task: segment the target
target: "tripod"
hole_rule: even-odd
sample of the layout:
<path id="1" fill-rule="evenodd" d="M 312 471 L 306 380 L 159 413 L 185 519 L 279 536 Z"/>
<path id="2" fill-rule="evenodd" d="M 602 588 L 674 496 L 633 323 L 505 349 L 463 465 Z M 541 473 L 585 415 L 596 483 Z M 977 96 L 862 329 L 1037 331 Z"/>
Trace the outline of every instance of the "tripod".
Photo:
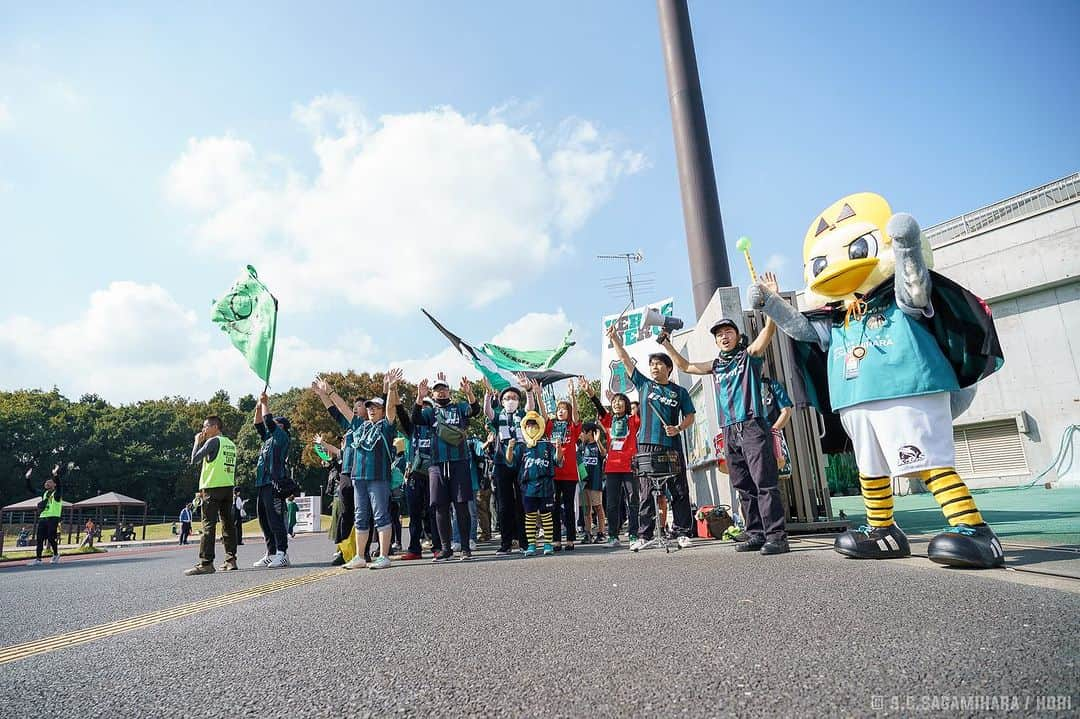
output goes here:
<path id="1" fill-rule="evenodd" d="M 663 548 L 666 554 L 671 552 L 670 543 L 665 533 L 665 528 L 660 525 L 659 504 L 658 499 L 663 490 L 664 486 L 669 479 L 673 479 L 676 475 L 668 474 L 654 474 L 650 473 L 646 475 L 649 479 L 654 511 L 654 538 L 657 542 L 658 546 Z"/>

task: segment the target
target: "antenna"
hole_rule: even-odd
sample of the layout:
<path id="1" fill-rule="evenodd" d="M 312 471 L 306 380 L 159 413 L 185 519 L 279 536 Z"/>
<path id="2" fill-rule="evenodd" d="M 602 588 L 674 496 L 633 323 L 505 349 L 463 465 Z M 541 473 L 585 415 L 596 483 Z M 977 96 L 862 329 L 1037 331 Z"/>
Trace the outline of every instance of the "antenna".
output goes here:
<path id="1" fill-rule="evenodd" d="M 639 249 L 635 252 L 597 255 L 597 259 L 616 260 L 624 261 L 626 265 L 626 279 L 616 278 L 605 278 L 605 287 L 610 293 L 622 295 L 622 289 L 625 288 L 631 307 L 636 306 L 634 295 L 634 280 L 632 270 L 632 263 L 640 263 L 644 261 L 643 251 Z M 649 289 L 654 285 L 653 273 L 647 273 L 644 280 L 639 280 L 639 286 L 648 285 L 642 289 Z"/>

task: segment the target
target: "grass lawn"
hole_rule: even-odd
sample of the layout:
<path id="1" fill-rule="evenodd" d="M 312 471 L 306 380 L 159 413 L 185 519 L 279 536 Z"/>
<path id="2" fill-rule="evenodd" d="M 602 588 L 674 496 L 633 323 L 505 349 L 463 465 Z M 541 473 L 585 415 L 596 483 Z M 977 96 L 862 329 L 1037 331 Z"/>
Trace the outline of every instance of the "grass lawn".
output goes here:
<path id="1" fill-rule="evenodd" d="M 14 561 L 32 559 L 35 555 L 36 549 L 32 548 L 30 549 L 6 550 L 6 554 L 0 555 L 0 561 Z M 73 549 L 61 549 L 60 556 L 67 556 L 81 554 L 101 553 L 106 551 L 106 549 L 82 547 Z M 47 561 L 51 557 L 51 553 L 47 548 L 43 555 L 43 560 Z"/>
<path id="2" fill-rule="evenodd" d="M 146 540 L 178 539 L 178 534 L 172 533 L 173 523 L 149 524 L 146 528 Z M 261 531 L 257 518 L 246 520 L 243 526 L 244 536 L 261 535 Z M 197 520 L 192 523 L 192 537 L 197 537 L 201 529 L 201 521 Z M 322 515 L 320 531 L 325 531 L 330 521 L 330 515 Z M 105 542 L 112 535 L 112 528 L 104 529 L 102 535 Z M 135 526 L 136 540 L 142 540 L 142 526 Z M 179 530 L 179 521 L 176 525 L 177 533 Z"/>

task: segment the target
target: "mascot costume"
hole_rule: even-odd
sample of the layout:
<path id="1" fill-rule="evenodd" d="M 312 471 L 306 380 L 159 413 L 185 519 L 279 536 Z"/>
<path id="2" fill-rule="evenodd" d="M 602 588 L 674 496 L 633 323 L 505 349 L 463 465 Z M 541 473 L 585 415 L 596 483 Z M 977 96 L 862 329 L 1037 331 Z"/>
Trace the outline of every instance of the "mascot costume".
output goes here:
<path id="1" fill-rule="evenodd" d="M 952 427 L 952 403 L 972 395 L 962 391 L 1000 368 L 1004 360 L 987 305 L 951 280 L 931 271 L 932 252 L 913 217 L 904 213 L 893 215 L 885 199 L 869 192 L 843 198 L 814 218 L 805 238 L 804 253 L 807 306 L 821 308 L 803 314 L 759 283 L 750 287 L 750 305 L 763 310 L 794 342 L 809 400 L 824 414 L 836 412 L 854 447 L 868 524 L 836 538 L 834 549 L 848 557 L 883 559 L 909 556 L 909 541 L 893 519 L 892 476 L 920 477 L 939 505 L 950 527 L 930 541 L 928 555 L 933 562 L 960 567 L 989 568 L 1005 564 L 1000 542 L 980 514 L 964 482 L 956 472 Z"/>

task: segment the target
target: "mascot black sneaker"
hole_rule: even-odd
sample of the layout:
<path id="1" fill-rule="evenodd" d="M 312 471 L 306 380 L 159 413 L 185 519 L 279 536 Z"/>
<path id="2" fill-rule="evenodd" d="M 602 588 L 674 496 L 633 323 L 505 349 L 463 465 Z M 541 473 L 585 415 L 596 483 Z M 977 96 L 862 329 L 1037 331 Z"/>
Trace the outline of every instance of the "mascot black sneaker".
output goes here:
<path id="1" fill-rule="evenodd" d="M 856 530 L 850 530 L 837 537 L 834 543 L 834 550 L 846 556 L 859 559 L 887 559 L 910 557 L 910 549 L 907 537 L 896 524 L 885 527 L 871 527 L 865 524 Z"/>
<path id="2" fill-rule="evenodd" d="M 998 537 L 988 525 L 973 527 L 961 524 L 950 528 L 932 539 L 928 548 L 928 558 L 937 563 L 952 566 L 970 568 L 992 568 L 1004 566 L 1004 553 Z"/>

